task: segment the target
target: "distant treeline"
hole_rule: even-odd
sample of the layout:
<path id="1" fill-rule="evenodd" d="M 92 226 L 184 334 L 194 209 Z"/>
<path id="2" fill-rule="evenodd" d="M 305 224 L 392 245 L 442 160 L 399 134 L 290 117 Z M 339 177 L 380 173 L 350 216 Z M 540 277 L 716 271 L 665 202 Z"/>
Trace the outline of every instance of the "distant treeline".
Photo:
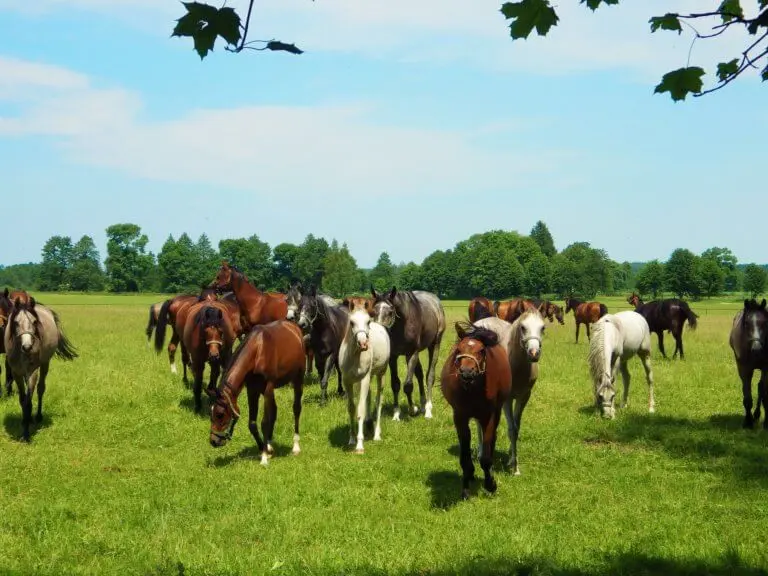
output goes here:
<path id="1" fill-rule="evenodd" d="M 205 233 L 195 241 L 185 233 L 175 239 L 170 235 L 157 256 L 146 249 L 148 238 L 137 224 L 116 224 L 107 228 L 107 256 L 103 264 L 92 237 L 86 235 L 73 244 L 71 237 L 53 236 L 42 247 L 41 262 L 0 267 L 0 286 L 46 291 L 162 292 L 167 293 L 195 292 L 213 279 L 222 258 L 239 267 L 258 288 L 284 291 L 293 281 L 317 285 L 322 291 L 336 296 L 369 291 L 371 284 L 381 291 L 392 287 L 429 290 L 446 299 L 466 299 L 480 294 L 496 300 L 515 296 L 574 295 L 584 298 L 636 291 L 647 297 L 658 297 L 666 293 L 694 299 L 741 291 L 756 295 L 765 291 L 766 267 L 740 264 L 728 248 L 713 247 L 697 255 L 686 249 L 676 249 L 666 262 L 620 263 L 611 260 L 605 250 L 595 248 L 584 242 L 576 242 L 558 252 L 547 226 L 539 220 L 527 236 L 515 232 L 496 230 L 474 235 L 456 244 L 452 249 L 433 252 L 420 263 L 393 263 L 385 251 L 371 270 L 361 269 L 345 245 L 309 234 L 301 244 L 282 243 L 272 247 L 255 235 L 245 238 L 222 239 L 215 249 Z"/>

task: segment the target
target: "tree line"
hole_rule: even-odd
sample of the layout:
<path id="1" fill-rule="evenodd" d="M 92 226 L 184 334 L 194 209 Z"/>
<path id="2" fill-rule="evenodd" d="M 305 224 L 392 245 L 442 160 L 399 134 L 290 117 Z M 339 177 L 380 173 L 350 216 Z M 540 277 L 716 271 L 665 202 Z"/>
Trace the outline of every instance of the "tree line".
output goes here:
<path id="1" fill-rule="evenodd" d="M 41 250 L 41 262 L 0 267 L 0 286 L 46 291 L 162 292 L 167 293 L 195 292 L 212 280 L 222 259 L 238 267 L 260 289 L 285 291 L 292 282 L 317 285 L 321 290 L 336 297 L 368 291 L 371 285 L 382 291 L 392 287 L 429 290 L 446 299 L 466 299 L 480 294 L 495 299 L 522 296 L 554 295 L 560 298 L 571 295 L 586 298 L 637 291 L 643 296 L 655 298 L 667 294 L 694 299 L 742 290 L 754 295 L 764 293 L 768 276 L 765 267 L 752 264 L 743 267 L 728 248 L 713 247 L 698 255 L 684 248 L 675 250 L 666 262 L 654 260 L 639 266 L 612 260 L 605 251 L 584 242 L 574 242 L 558 252 L 551 234 L 544 222 L 538 221 L 527 236 L 513 231 L 495 230 L 470 236 L 450 249 L 434 251 L 421 262 L 393 263 L 388 253 L 383 251 L 373 269 L 361 269 L 345 244 L 308 234 L 301 244 L 282 243 L 272 247 L 257 236 L 222 239 L 215 248 L 205 233 L 195 240 L 185 233 L 176 238 L 169 235 L 157 256 L 147 249 L 148 239 L 139 226 L 128 222 L 107 227 L 107 254 L 103 264 L 92 237 L 84 236 L 74 243 L 69 236 L 51 236 Z"/>

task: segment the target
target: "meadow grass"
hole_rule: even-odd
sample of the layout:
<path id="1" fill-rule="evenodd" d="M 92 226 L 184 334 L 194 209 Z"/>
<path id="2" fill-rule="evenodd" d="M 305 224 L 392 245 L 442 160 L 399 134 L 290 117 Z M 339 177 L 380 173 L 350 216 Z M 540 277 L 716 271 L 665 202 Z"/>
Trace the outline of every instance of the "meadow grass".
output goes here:
<path id="1" fill-rule="evenodd" d="M 547 324 L 539 381 L 524 416 L 519 447 L 521 476 L 515 477 L 501 469 L 508 446 L 505 420 L 501 423 L 495 468 L 499 491 L 491 497 L 480 488 L 468 502 L 461 501 L 457 442 L 450 411 L 436 382 L 434 419 L 410 418 L 392 423 L 391 390 L 386 379 L 382 443 L 366 439 L 365 455 L 349 453 L 346 403 L 337 397 L 321 408 L 316 380 L 305 387 L 300 456 L 290 456 L 292 390 L 279 390 L 275 456 L 267 468 L 262 467 L 246 424 L 247 403 L 242 399 L 243 419 L 227 447 L 214 450 L 208 443 L 209 418 L 193 414 L 191 391 L 169 369 L 166 352 L 158 356 L 145 344 L 146 308 L 160 296 L 86 296 L 41 294 L 39 299 L 55 308 L 81 357 L 69 364 L 55 359 L 49 376 L 43 425 L 34 428 L 31 444 L 20 443 L 20 411 L 16 396 L 0 400 L 0 574 L 554 574 L 767 574 L 768 556 L 764 542 L 768 487 L 768 432 L 742 429 L 741 391 L 727 337 L 739 298 L 693 303 L 701 315 L 697 332 L 685 331 L 686 361 L 664 361 L 653 347 L 657 413 L 647 414 L 647 389 L 640 364 L 633 360 L 630 405 L 611 422 L 595 416 L 586 359 L 588 344 L 584 334 L 576 345 L 572 315 L 563 326 Z M 440 353 L 439 369 L 454 338 L 453 321 L 466 316 L 466 302 L 445 302 L 450 324 Z M 605 299 L 611 311 L 630 307 L 620 299 Z"/>

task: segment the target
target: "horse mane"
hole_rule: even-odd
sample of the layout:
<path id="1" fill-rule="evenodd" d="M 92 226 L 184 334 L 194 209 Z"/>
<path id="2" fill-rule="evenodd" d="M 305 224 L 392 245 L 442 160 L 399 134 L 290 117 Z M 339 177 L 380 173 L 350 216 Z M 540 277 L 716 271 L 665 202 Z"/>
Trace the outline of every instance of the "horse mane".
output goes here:
<path id="1" fill-rule="evenodd" d="M 620 324 L 617 318 L 613 316 L 603 316 L 600 320 L 594 323 L 591 328 L 592 336 L 590 340 L 590 347 L 588 357 L 588 363 L 593 381 L 597 384 L 605 373 L 605 354 L 606 350 L 605 335 L 606 326 L 609 324 L 613 325 L 616 329 L 620 330 Z"/>
<path id="2" fill-rule="evenodd" d="M 499 343 L 499 339 L 497 333 L 493 330 L 475 325 L 466 321 L 460 321 L 456 323 L 457 336 L 456 345 L 465 338 L 471 338 L 479 341 L 487 348 L 495 346 Z M 463 337 L 459 336 L 459 331 L 463 331 L 464 335 Z"/>

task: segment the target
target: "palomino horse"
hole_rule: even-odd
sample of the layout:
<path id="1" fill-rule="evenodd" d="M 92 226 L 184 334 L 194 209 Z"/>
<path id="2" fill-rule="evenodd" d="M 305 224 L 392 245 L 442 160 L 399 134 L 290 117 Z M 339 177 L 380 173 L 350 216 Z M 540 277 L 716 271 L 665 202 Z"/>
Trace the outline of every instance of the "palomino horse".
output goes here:
<path id="1" fill-rule="evenodd" d="M 603 417 L 615 418 L 614 400 L 616 391 L 615 384 L 617 369 L 621 370 L 624 391 L 621 407 L 625 408 L 628 403 L 630 376 L 627 364 L 630 359 L 636 355 L 640 358 L 644 368 L 649 389 L 649 413 L 653 413 L 655 409 L 653 374 L 650 360 L 651 348 L 650 333 L 648 325 L 643 316 L 633 311 L 622 311 L 615 314 L 607 314 L 593 324 L 593 338 L 591 338 L 588 362 L 593 382 L 596 407 Z"/>
<path id="2" fill-rule="evenodd" d="M 558 321 L 560 325 L 564 325 L 564 316 L 562 308 L 549 300 L 532 299 L 533 304 L 536 306 L 540 313 L 552 323 L 556 320 Z"/>
<path id="3" fill-rule="evenodd" d="M 607 307 L 601 303 L 596 301 L 586 302 L 572 297 L 565 300 L 565 314 L 572 310 L 573 312 L 576 324 L 576 343 L 578 343 L 580 327 L 581 324 L 585 324 L 588 340 L 591 336 L 590 331 L 590 325 L 596 322 L 607 313 Z"/>
<path id="4" fill-rule="evenodd" d="M 768 407 L 766 407 L 766 385 L 768 381 L 768 312 L 765 298 L 759 304 L 753 299 L 744 300 L 744 307 L 734 317 L 729 337 L 729 344 L 733 352 L 739 376 L 742 383 L 743 405 L 745 413 L 743 428 L 752 428 L 755 422 L 759 422 L 761 402 L 766 409 L 766 417 L 763 424 L 764 428 L 768 429 Z M 761 370 L 761 375 L 758 385 L 757 405 L 753 416 L 752 380 L 755 370 Z"/>
<path id="5" fill-rule="evenodd" d="M 153 331 L 154 331 L 158 321 L 163 302 L 159 302 L 152 304 L 149 308 L 149 318 L 147 326 L 145 331 L 147 338 L 147 348 L 151 347 L 151 344 L 150 344 Z"/>
<path id="6" fill-rule="evenodd" d="M 663 357 L 667 358 L 663 341 L 664 333 L 667 329 L 672 335 L 676 342 L 673 359 L 680 353 L 680 359 L 684 359 L 683 343 L 682 336 L 685 323 L 687 321 L 691 330 L 696 330 L 698 316 L 693 312 L 685 301 L 675 298 L 652 301 L 648 303 L 644 303 L 638 294 L 634 293 L 627 300 L 635 307 L 635 311 L 643 315 L 648 323 L 651 332 L 657 334 L 659 349 Z"/>
<path id="7" fill-rule="evenodd" d="M 480 296 L 472 299 L 469 304 L 468 315 L 470 322 L 474 322 L 481 319 L 493 316 L 494 314 L 494 309 L 490 299 Z"/>
<path id="8" fill-rule="evenodd" d="M 200 412 L 202 408 L 202 382 L 206 361 L 210 366 L 210 377 L 208 389 L 215 390 L 221 369 L 227 367 L 232 354 L 232 350 L 237 334 L 231 320 L 231 313 L 226 304 L 219 301 L 208 301 L 204 300 L 190 307 L 187 314 L 182 339 L 186 353 L 190 355 L 190 366 L 193 374 L 194 382 L 193 392 L 196 412 Z"/>
<path id="9" fill-rule="evenodd" d="M 155 350 L 159 355 L 164 345 L 166 334 L 166 326 L 170 325 L 172 334 L 168 347 L 168 353 L 171 373 L 176 374 L 175 355 L 177 347 L 181 341 L 184 323 L 179 321 L 179 317 L 185 318 L 184 314 L 192 305 L 202 300 L 216 300 L 216 290 L 204 287 L 199 295 L 180 295 L 165 301 L 160 310 L 157 324 L 155 328 Z M 187 369 L 188 359 L 182 342 L 182 356 L 183 378 L 187 383 Z"/>
<path id="10" fill-rule="evenodd" d="M 342 374 L 339 366 L 338 357 L 339 350 L 349 324 L 349 316 L 348 309 L 335 303 L 328 305 L 327 300 L 322 298 L 317 293 L 316 288 L 313 284 L 308 293 L 302 295 L 298 312 L 297 323 L 305 335 L 309 336 L 309 344 L 314 352 L 314 357 L 317 370 L 320 376 L 321 400 L 322 405 L 326 402 L 328 381 L 332 369 L 336 366 L 337 378 L 337 392 L 341 396 L 345 393 L 342 384 Z"/>
<path id="11" fill-rule="evenodd" d="M 298 319 L 298 312 L 301 301 L 303 285 L 299 282 L 291 285 L 286 295 L 287 308 L 286 319 L 296 322 Z M 305 335 L 305 347 L 307 354 L 306 376 L 312 375 L 312 367 L 314 359 L 314 352 L 310 346 L 309 335 Z M 317 294 L 317 297 L 325 301 L 327 305 L 332 306 L 337 305 L 335 299 L 330 296 L 323 294 Z"/>
<path id="12" fill-rule="evenodd" d="M 269 323 L 273 321 L 286 319 L 287 313 L 287 302 L 284 294 L 269 294 L 259 290 L 247 280 L 244 274 L 235 267 L 229 265 L 227 261 L 223 261 L 211 286 L 220 291 L 230 290 L 234 292 L 237 301 L 239 305 L 244 322 L 243 329 L 248 331 L 254 326 Z"/>
<path id="13" fill-rule="evenodd" d="M 511 373 L 511 384 L 510 397 L 504 404 L 504 411 L 507 422 L 510 445 L 508 466 L 513 469 L 515 475 L 520 475 L 517 454 L 517 446 L 520 430 L 522 414 L 529 400 L 538 376 L 538 364 L 542 351 L 542 340 L 545 329 L 544 320 L 539 310 L 528 310 L 512 324 L 495 317 L 484 319 L 474 323 L 475 326 L 489 329 L 496 333 L 500 344 L 505 350 L 509 361 Z M 482 440 L 482 432 L 478 428 L 478 435 Z"/>
<path id="14" fill-rule="evenodd" d="M 466 500 L 469 496 L 469 487 L 474 478 L 475 467 L 472 461 L 470 419 L 476 419 L 481 430 L 482 447 L 480 461 L 484 474 L 484 488 L 493 494 L 497 487 L 491 471 L 496 441 L 496 434 L 502 409 L 509 398 L 512 377 L 508 357 L 503 347 L 498 346 L 498 336 L 491 329 L 456 323 L 456 330 L 459 341 L 452 347 L 443 367 L 441 377 L 441 388 L 444 396 L 453 409 L 453 421 L 458 437 L 460 452 L 459 459 L 463 474 L 461 497 Z"/>
<path id="15" fill-rule="evenodd" d="M 356 454 L 364 454 L 364 425 L 370 413 L 370 399 L 369 394 L 372 377 L 377 378 L 376 404 L 376 417 L 373 441 L 381 441 L 381 416 L 383 385 L 383 379 L 388 365 L 390 353 L 390 344 L 389 335 L 385 328 L 372 320 L 363 302 L 345 299 L 343 303 L 349 310 L 349 319 L 345 335 L 339 350 L 339 366 L 343 375 L 344 386 L 346 391 L 350 428 L 349 446 L 354 445 Z M 355 384 L 360 383 L 356 410 L 354 399 Z"/>
<path id="16" fill-rule="evenodd" d="M 418 290 L 412 291 L 398 291 L 394 286 L 389 293 L 378 293 L 371 285 L 371 290 L 374 302 L 374 319 L 389 331 L 391 351 L 389 365 L 394 401 L 394 411 L 393 420 L 400 420 L 399 396 L 400 382 L 397 366 L 397 360 L 400 355 L 406 355 L 407 369 L 404 389 L 411 413 L 415 415 L 419 411 L 413 404 L 412 395 L 414 374 L 418 380 L 421 399 L 421 405 L 425 418 L 432 418 L 432 391 L 440 345 L 446 326 L 445 313 L 439 298 L 433 293 Z M 428 363 L 426 397 L 422 370 L 418 355 L 424 349 L 428 349 Z"/>
<path id="17" fill-rule="evenodd" d="M 283 319 L 254 327 L 242 345 L 237 349 L 219 387 L 214 391 L 207 391 L 214 402 L 211 411 L 210 443 L 214 447 L 224 446 L 231 437 L 241 413 L 237 401 L 243 387 L 247 388 L 249 411 L 249 429 L 261 453 L 261 464 L 266 465 L 273 452 L 272 439 L 277 413 L 274 390 L 292 382 L 294 390 L 293 407 L 294 421 L 293 454 L 299 454 L 299 423 L 302 405 L 305 354 L 301 329 L 294 323 Z M 259 397 L 264 394 L 264 415 L 260 423 L 264 439 L 259 435 L 257 421 Z"/>
<path id="18" fill-rule="evenodd" d="M 536 305 L 530 300 L 519 298 L 514 299 L 502 302 L 494 302 L 494 312 L 496 316 L 510 323 L 512 323 L 526 311 L 536 309 Z"/>
<path id="19" fill-rule="evenodd" d="M 29 428 L 32 418 L 32 397 L 36 389 L 38 400 L 36 419 L 38 423 L 42 421 L 42 400 L 46 387 L 46 381 L 51 358 L 55 355 L 64 360 L 74 360 L 78 355 L 70 342 L 63 333 L 54 312 L 41 304 L 37 304 L 34 298 L 30 297 L 26 303 L 17 298 L 5 328 L 4 337 L 5 350 L 18 388 L 20 405 L 22 410 L 22 439 L 28 442 L 30 438 Z"/>

